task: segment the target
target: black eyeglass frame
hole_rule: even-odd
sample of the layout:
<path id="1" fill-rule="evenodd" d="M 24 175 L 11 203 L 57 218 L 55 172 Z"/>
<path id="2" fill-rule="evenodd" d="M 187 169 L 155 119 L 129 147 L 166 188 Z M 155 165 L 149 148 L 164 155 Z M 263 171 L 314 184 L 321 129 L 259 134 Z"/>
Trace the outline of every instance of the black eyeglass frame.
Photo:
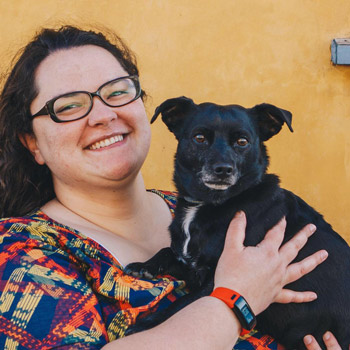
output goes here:
<path id="1" fill-rule="evenodd" d="M 106 105 L 110 107 L 119 107 L 124 106 L 136 100 L 141 96 L 142 90 L 140 84 L 138 75 L 131 75 L 129 76 L 125 76 L 114 79 L 105 83 L 98 88 L 96 92 L 80 91 L 74 91 L 63 94 L 56 97 L 46 102 L 44 107 L 39 111 L 33 115 L 30 116 L 31 120 L 38 116 L 45 115 L 49 115 L 52 120 L 57 123 L 61 123 L 74 121 L 79 120 L 87 116 L 90 112 L 93 107 L 93 97 L 97 97 Z M 57 117 L 54 111 L 53 107 L 56 100 L 63 97 L 70 95 L 76 93 L 84 93 L 89 95 L 91 103 L 89 108 L 87 112 L 81 117 L 69 120 L 62 120 Z M 109 104 L 101 97 L 100 92 L 102 88 L 111 83 L 117 81 L 126 79 L 131 79 L 135 85 L 136 91 L 136 96 L 131 100 L 126 103 L 119 105 L 113 105 Z"/>

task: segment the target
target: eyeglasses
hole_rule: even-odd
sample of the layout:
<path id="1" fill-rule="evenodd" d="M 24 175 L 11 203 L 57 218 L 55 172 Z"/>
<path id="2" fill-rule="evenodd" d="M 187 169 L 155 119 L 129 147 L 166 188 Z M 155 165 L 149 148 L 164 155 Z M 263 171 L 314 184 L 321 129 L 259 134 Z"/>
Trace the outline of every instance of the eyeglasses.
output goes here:
<path id="1" fill-rule="evenodd" d="M 98 88 L 97 92 L 78 91 L 67 93 L 54 98 L 46 102 L 45 106 L 38 112 L 30 117 L 31 119 L 43 115 L 49 115 L 53 121 L 58 123 L 74 121 L 83 118 L 89 114 L 93 106 L 93 97 L 98 97 L 105 105 L 112 107 L 120 107 L 128 104 L 139 98 L 141 94 L 141 89 L 138 76 L 125 76 L 107 82 Z"/>

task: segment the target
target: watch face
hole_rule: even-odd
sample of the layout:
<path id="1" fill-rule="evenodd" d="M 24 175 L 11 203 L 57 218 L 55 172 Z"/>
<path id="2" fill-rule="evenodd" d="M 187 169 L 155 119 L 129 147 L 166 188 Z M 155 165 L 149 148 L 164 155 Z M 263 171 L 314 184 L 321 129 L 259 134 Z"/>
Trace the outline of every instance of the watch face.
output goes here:
<path id="1" fill-rule="evenodd" d="M 253 316 L 246 305 L 241 309 L 241 310 L 247 322 L 247 323 L 251 323 L 251 322 L 254 318 Z"/>
<path id="2" fill-rule="evenodd" d="M 247 325 L 248 329 L 249 329 L 255 325 L 255 317 L 252 311 L 249 307 L 246 301 L 241 297 L 239 297 L 236 302 L 235 305 L 240 312 L 243 317 L 245 322 Z"/>

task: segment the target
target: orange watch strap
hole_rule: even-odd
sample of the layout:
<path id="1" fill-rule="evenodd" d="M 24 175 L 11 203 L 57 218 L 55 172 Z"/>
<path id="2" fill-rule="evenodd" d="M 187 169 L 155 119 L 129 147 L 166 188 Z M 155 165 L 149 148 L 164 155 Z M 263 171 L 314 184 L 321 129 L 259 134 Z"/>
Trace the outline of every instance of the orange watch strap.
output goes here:
<path id="1" fill-rule="evenodd" d="M 233 290 L 226 288 L 222 287 L 218 287 L 213 290 L 213 291 L 210 295 L 210 296 L 215 297 L 223 301 L 229 308 L 233 310 L 236 315 L 237 317 L 237 315 L 234 308 L 235 306 L 236 301 L 241 297 L 245 300 L 239 293 Z M 240 325 L 242 326 L 240 336 L 243 336 L 250 333 L 250 330 L 243 328 L 242 324 Z M 238 320 L 241 322 L 239 318 Z"/>

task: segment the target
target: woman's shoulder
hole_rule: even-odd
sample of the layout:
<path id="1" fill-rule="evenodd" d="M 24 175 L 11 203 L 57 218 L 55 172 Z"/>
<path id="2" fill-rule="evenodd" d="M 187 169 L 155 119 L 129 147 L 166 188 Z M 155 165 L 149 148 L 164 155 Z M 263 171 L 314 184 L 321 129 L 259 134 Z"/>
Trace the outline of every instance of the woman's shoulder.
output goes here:
<path id="1" fill-rule="evenodd" d="M 7 227 L 7 226 L 16 224 L 21 225 L 29 225 L 34 222 L 43 222 L 41 223 L 48 221 L 46 216 L 40 209 L 36 209 L 31 212 L 27 214 L 22 216 L 18 216 L 10 217 L 0 218 L 0 227 Z"/>
<path id="2" fill-rule="evenodd" d="M 178 193 L 174 191 L 170 191 L 155 189 L 149 189 L 148 191 L 152 192 L 160 196 L 166 203 L 169 207 L 169 208 L 173 215 L 176 206 Z"/>
<path id="3" fill-rule="evenodd" d="M 14 252 L 11 256 L 15 259 L 19 256 L 35 250 L 38 252 L 41 251 L 43 255 L 50 256 L 55 252 L 71 261 L 79 260 L 84 261 L 92 256 L 100 255 L 109 255 L 105 252 L 100 250 L 98 244 L 84 236 L 74 229 L 57 222 L 48 217 L 45 213 L 38 209 L 26 215 L 18 217 L 12 217 L 0 219 L 0 255 L 10 251 Z M 110 259 L 110 256 L 105 257 Z"/>
<path id="4" fill-rule="evenodd" d="M 51 237 L 57 233 L 58 229 L 55 225 L 52 224 L 43 212 L 39 210 L 36 210 L 26 215 L 17 217 L 12 217 L 4 218 L 0 219 L 0 237 L 5 237 L 9 235 L 14 236 L 18 239 L 22 236 L 26 238 L 41 240 L 46 237 L 47 238 Z"/>
<path id="5" fill-rule="evenodd" d="M 52 231 L 52 227 L 50 230 L 49 224 L 45 217 L 44 213 L 39 210 L 30 213 L 26 215 L 17 217 L 12 217 L 4 218 L 0 219 L 0 237 L 2 237 L 1 244 L 6 237 L 16 237 L 16 239 L 20 239 L 20 237 L 31 238 L 39 238 L 45 236 L 48 232 Z"/>
<path id="6" fill-rule="evenodd" d="M 54 251 L 60 251 L 61 254 L 65 255 L 70 259 L 84 261 L 92 258 L 109 260 L 113 260 L 112 256 L 102 247 L 98 243 L 82 234 L 78 231 L 68 226 L 62 224 L 50 218 L 42 211 L 39 209 L 20 217 L 12 217 L 0 219 L 0 253 L 18 246 L 18 250 L 25 250 L 35 248 L 39 249 L 45 252 Z"/>
<path id="7" fill-rule="evenodd" d="M 0 219 L 0 267 L 9 271 L 14 269 L 25 260 L 29 263 L 32 258 L 28 258 L 28 256 L 42 256 L 42 258 L 60 253 L 59 256 L 65 256 L 69 259 L 68 255 L 63 249 L 59 238 L 59 230 L 49 223 L 44 214 L 39 210 L 20 217 L 12 217 Z"/>

